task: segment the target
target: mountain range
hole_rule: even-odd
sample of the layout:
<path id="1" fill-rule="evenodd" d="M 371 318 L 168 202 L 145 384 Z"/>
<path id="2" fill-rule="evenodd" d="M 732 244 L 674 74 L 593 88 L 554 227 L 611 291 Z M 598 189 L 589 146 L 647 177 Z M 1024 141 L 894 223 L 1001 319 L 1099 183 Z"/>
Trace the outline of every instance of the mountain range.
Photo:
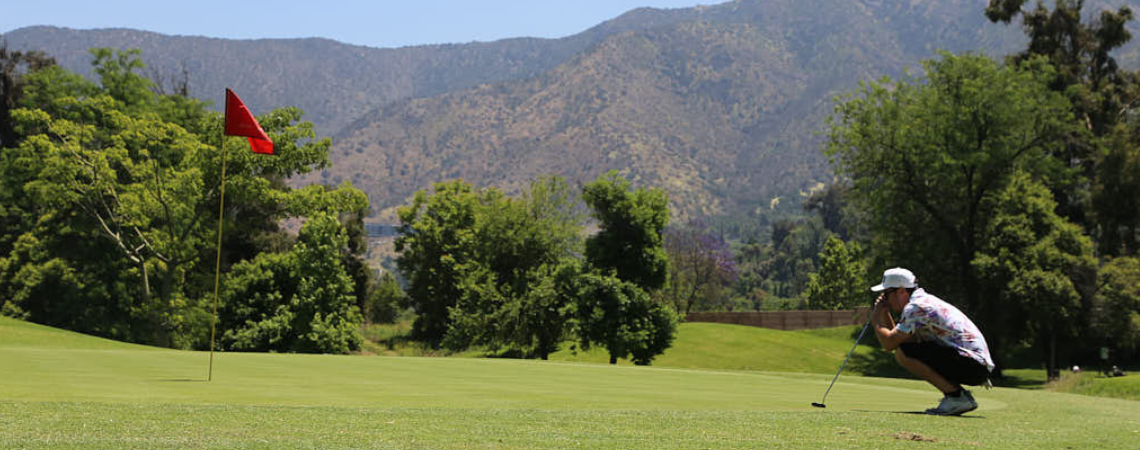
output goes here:
<path id="1" fill-rule="evenodd" d="M 43 50 L 69 69 L 90 76 L 89 47 L 138 48 L 156 80 L 185 73 L 192 94 L 220 105 L 225 86 L 235 89 L 255 112 L 282 106 L 300 106 L 321 135 L 333 137 L 332 166 L 294 183 L 351 181 L 369 195 L 378 222 L 392 221 L 391 210 L 436 181 L 459 177 L 479 186 L 497 186 L 512 193 L 540 174 L 558 174 L 577 184 L 616 169 L 639 185 L 661 187 L 670 193 L 675 219 L 727 215 L 763 218 L 770 210 L 796 208 L 805 193 L 833 181 L 830 169 L 821 151 L 825 122 L 837 95 L 857 89 L 859 81 L 919 73 L 919 61 L 936 57 L 936 50 L 981 52 L 998 58 L 1022 48 L 1026 39 L 1018 25 L 991 24 L 983 15 L 986 0 L 738 0 L 716 5 L 677 9 L 639 8 L 572 36 L 558 39 L 517 38 L 498 41 L 381 49 L 349 45 L 320 38 L 241 40 L 165 35 L 129 29 L 76 30 L 44 26 L 21 28 L 2 35 L 11 48 Z M 1138 46 L 1132 42 L 1117 55 L 1122 67 L 1138 67 Z M 1087 2 L 1086 11 L 1126 2 Z"/>

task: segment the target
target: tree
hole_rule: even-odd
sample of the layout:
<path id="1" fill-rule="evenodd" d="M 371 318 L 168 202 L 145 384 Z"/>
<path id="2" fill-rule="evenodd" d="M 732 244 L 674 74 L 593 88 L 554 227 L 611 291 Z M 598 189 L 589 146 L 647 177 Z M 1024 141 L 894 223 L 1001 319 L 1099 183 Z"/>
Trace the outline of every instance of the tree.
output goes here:
<path id="1" fill-rule="evenodd" d="M 539 268 L 538 284 L 530 289 L 521 303 L 524 307 L 515 315 L 527 317 L 525 321 L 521 321 L 525 326 L 512 328 L 518 330 L 515 341 L 525 348 L 530 347 L 541 359 L 546 360 L 549 354 L 555 352 L 573 328 L 572 324 L 578 307 L 579 293 L 575 290 L 577 280 L 582 274 L 582 265 L 577 259 L 567 258 L 560 261 L 556 267 L 544 266 Z"/>
<path id="2" fill-rule="evenodd" d="M 618 278 L 631 282 L 647 291 L 658 289 L 664 285 L 668 272 L 668 256 L 663 247 L 662 233 L 669 220 L 668 201 L 666 194 L 662 190 L 641 188 L 631 192 L 629 182 L 612 171 L 583 186 L 582 198 L 591 209 L 591 214 L 599 223 L 599 232 L 586 240 L 586 258 L 593 267 L 602 270 L 613 270 Z"/>
<path id="3" fill-rule="evenodd" d="M 848 211 L 846 198 L 849 187 L 842 184 L 832 184 L 821 190 L 813 192 L 803 205 L 805 211 L 817 213 L 822 221 L 825 229 L 837 235 L 840 239 L 845 241 L 853 238 L 849 229 L 850 224 L 855 220 L 852 212 Z"/>
<path id="4" fill-rule="evenodd" d="M 923 284 L 958 304 L 977 321 L 993 347 L 1003 347 L 996 317 L 1005 305 L 981 295 L 977 271 L 973 264 L 994 215 L 986 207 L 1006 188 L 1015 173 L 1023 171 L 1054 186 L 1065 175 L 1051 154 L 1058 152 L 1061 138 L 1076 133 L 1067 100 L 1047 87 L 1052 71 L 1039 59 L 1029 59 L 1020 66 L 1000 66 L 984 56 L 941 54 L 940 59 L 924 61 L 925 77 L 919 80 L 907 78 L 865 84 L 836 107 L 826 153 L 837 161 L 837 172 L 852 181 L 851 199 L 869 215 L 865 225 L 871 237 L 871 260 L 875 266 L 902 265 L 925 278 Z"/>
<path id="5" fill-rule="evenodd" d="M 401 210 L 403 235 L 397 239 L 398 263 L 409 281 L 409 295 L 419 314 L 416 322 L 433 331 L 418 338 L 454 349 L 483 346 L 493 351 L 507 349 L 545 359 L 561 340 L 567 306 L 574 298 L 564 289 L 557 289 L 556 278 L 567 269 L 566 262 L 578 257 L 581 251 L 581 214 L 579 206 L 566 183 L 556 176 L 535 179 L 520 199 L 509 198 L 496 189 L 486 189 L 477 193 L 463 181 L 435 185 L 437 191 L 430 196 L 423 192 L 411 207 Z"/>
<path id="6" fill-rule="evenodd" d="M 389 272 L 384 272 L 373 289 L 371 289 L 363 311 L 366 321 L 373 323 L 392 323 L 407 303 L 407 298 L 393 274 Z"/>
<path id="7" fill-rule="evenodd" d="M 1048 189 L 1040 183 L 1033 181 L 1025 172 L 1018 172 L 1000 194 L 988 200 L 992 218 L 987 225 L 981 246 L 973 262 L 985 293 L 1003 307 L 992 315 L 999 315 L 1006 336 L 1039 342 L 1043 351 L 1044 360 L 1050 379 L 1058 376 L 1056 356 L 1060 340 L 1077 337 L 1086 302 L 1091 299 L 1091 292 L 1082 292 L 1082 286 L 1091 286 L 1096 273 L 1096 265 L 1091 240 L 1082 234 L 1081 228 L 1056 214 L 1056 203 Z"/>
<path id="8" fill-rule="evenodd" d="M 1099 271 L 1091 323 L 1097 338 L 1106 345 L 1113 347 L 1122 353 L 1122 357 L 1126 358 L 1140 350 L 1140 285 L 1136 282 L 1140 277 L 1140 259 L 1132 257 L 1120 257 L 1108 261 Z"/>
<path id="9" fill-rule="evenodd" d="M 354 294 L 359 309 L 363 312 L 368 311 L 368 303 L 372 296 L 372 291 L 376 289 L 376 282 L 371 269 L 365 260 L 368 249 L 367 235 L 363 220 L 368 211 L 366 207 L 356 211 L 346 212 L 341 212 L 338 217 L 338 221 L 343 225 L 346 233 L 347 243 L 346 251 L 342 253 L 341 258 L 346 271 L 353 280 Z M 365 318 L 371 318 L 366 313 Z"/>
<path id="10" fill-rule="evenodd" d="M 195 170 L 173 165 L 185 155 L 201 152 L 204 147 L 195 137 L 179 127 L 152 116 L 132 120 L 119 99 L 76 81 L 74 91 L 58 91 L 58 86 L 49 91 L 60 96 L 48 99 L 39 89 L 42 79 L 68 78 L 60 72 L 47 70 L 28 76 L 26 100 L 47 103 L 48 110 L 19 109 L 13 112 L 13 119 L 27 136 L 19 149 L 9 153 L 17 157 L 39 157 L 38 172 L 26 177 L 35 180 L 24 185 L 22 190 L 53 211 L 76 209 L 83 213 L 82 224 L 69 219 L 70 226 L 86 230 L 89 237 L 109 238 L 117 253 L 126 259 L 139 280 L 138 303 L 131 308 L 146 312 L 149 331 L 155 333 L 146 341 L 168 346 L 176 344 L 171 335 L 184 325 L 186 300 L 178 290 L 180 277 L 184 274 L 185 264 L 198 259 L 196 244 L 201 244 L 200 236 L 187 234 L 197 219 L 192 208 L 179 207 L 193 197 L 201 197 L 202 188 Z M 145 82 L 107 67 L 97 66 L 99 72 L 118 79 L 120 85 Z M 151 281 L 154 273 L 161 274 L 156 296 Z M 96 261 L 88 259 L 71 264 L 90 264 Z"/>
<path id="11" fill-rule="evenodd" d="M 581 266 L 576 260 L 567 258 L 553 264 L 543 264 L 520 273 L 527 281 L 528 287 L 518 292 L 492 272 L 484 268 L 471 271 L 461 284 L 463 294 L 451 311 L 451 324 L 443 345 L 455 349 L 464 349 L 476 344 L 496 352 L 504 349 L 523 357 L 535 357 L 545 360 L 556 350 L 569 333 L 569 325 L 577 306 L 576 278 L 581 274 Z"/>
<path id="12" fill-rule="evenodd" d="M 764 290 L 765 280 L 770 272 L 769 266 L 771 247 L 759 242 L 754 237 L 734 247 L 735 263 L 738 272 L 738 276 L 732 287 L 734 295 L 732 309 L 755 310 L 762 310 L 766 299 L 770 294 Z"/>
<path id="13" fill-rule="evenodd" d="M 223 333 L 220 340 L 223 348 L 241 351 L 264 351 L 318 353 L 345 353 L 359 349 L 362 341 L 359 328 L 363 320 L 353 294 L 353 284 L 339 255 L 347 246 L 347 237 L 340 223 L 329 215 L 319 212 L 305 224 L 292 251 L 285 253 L 262 253 L 252 260 L 237 264 L 233 271 L 234 276 L 227 280 L 225 302 L 220 312 Z"/>
<path id="14" fill-rule="evenodd" d="M 56 64 L 54 60 L 43 53 L 38 51 L 23 52 L 9 50 L 6 41 L 0 40 L 0 148 L 16 146 L 18 136 L 15 131 L 13 122 L 11 118 L 11 111 L 19 107 L 22 103 L 23 89 L 23 76 L 27 73 L 32 73 Z"/>
<path id="15" fill-rule="evenodd" d="M 1111 53 L 1132 39 L 1126 25 L 1134 18 L 1131 8 L 1125 4 L 1115 11 L 1104 10 L 1090 22 L 1083 24 L 1081 11 L 1086 3 L 1082 0 L 1057 0 L 1051 10 L 1039 1 L 1033 9 L 1025 8 L 1026 0 L 990 0 L 985 13 L 991 21 L 1009 23 L 1019 15 L 1029 41 L 1026 49 L 1010 57 L 1013 63 L 1043 56 L 1056 69 L 1046 81 L 1050 89 L 1065 96 L 1071 104 L 1077 121 L 1087 133 L 1074 133 L 1064 137 L 1065 145 L 1053 155 L 1081 176 L 1070 183 L 1051 187 L 1060 204 L 1060 213 L 1083 226 L 1098 239 L 1098 248 L 1103 256 L 1128 255 L 1135 252 L 1135 233 L 1140 217 L 1132 212 L 1136 210 L 1135 199 L 1140 197 L 1140 187 L 1124 171 L 1128 166 L 1127 161 L 1136 158 L 1135 108 L 1140 104 L 1140 80 L 1135 72 L 1120 69 Z M 1122 234 L 1130 230 L 1132 235 Z"/>
<path id="16" fill-rule="evenodd" d="M 459 282 L 467 276 L 465 264 L 475 261 L 476 237 L 475 230 L 479 200 L 470 185 L 461 181 L 435 183 L 433 195 L 423 191 L 416 192 L 412 204 L 398 209 L 400 235 L 395 242 L 395 250 L 400 253 L 396 263 L 408 283 L 407 292 L 410 304 L 417 314 L 412 333 L 413 338 L 437 347 L 441 344 L 448 329 L 450 308 L 454 306 L 463 293 Z"/>
<path id="17" fill-rule="evenodd" d="M 609 352 L 611 365 L 618 359 L 632 354 L 635 364 L 646 364 L 670 346 L 675 332 L 676 312 L 651 301 L 647 291 L 659 289 L 667 280 L 669 265 L 668 256 L 663 247 L 663 231 L 669 220 L 667 195 L 661 190 L 640 188 L 631 193 L 629 183 L 612 170 L 583 187 L 582 198 L 591 209 L 591 214 L 599 223 L 599 232 L 586 240 L 586 257 L 589 274 L 584 274 L 579 286 L 577 312 L 579 341 L 584 349 L 595 343 L 605 346 Z"/>
<path id="18" fill-rule="evenodd" d="M 99 87 L 53 65 L 23 77 L 22 107 L 11 112 L 20 145 L 3 150 L 0 167 L 7 189 L 0 197 L 5 235 L 0 241 L 9 276 L 28 271 L 55 275 L 28 280 L 65 281 L 80 293 L 69 312 L 55 307 L 61 303 L 43 288 L 0 278 L 0 296 L 19 292 L 18 305 L 31 320 L 131 341 L 184 348 L 204 348 L 209 341 L 209 300 L 213 288 L 213 262 L 220 194 L 221 147 L 228 144 L 226 216 L 228 234 L 251 240 L 260 232 L 281 234 L 276 224 L 284 218 L 363 208 L 367 198 L 349 185 L 333 190 L 318 185 L 292 191 L 282 180 L 328 163 L 329 139 L 316 140 L 311 124 L 300 122 L 301 111 L 284 107 L 260 118 L 261 125 L 277 140 L 279 157 L 255 158 L 236 139 L 221 140 L 222 117 L 195 100 L 158 97 L 147 87 L 151 84 L 134 72 L 143 66 L 136 52 L 96 50 L 95 66 L 103 84 Z M 236 245 L 238 260 L 260 251 L 262 245 Z M 8 233 L 25 242 L 24 255 L 14 255 Z M 234 222 L 256 226 L 234 227 Z"/>
<path id="19" fill-rule="evenodd" d="M 361 341 L 359 327 L 363 320 L 355 299 L 353 281 L 346 271 L 341 256 L 347 247 L 347 237 L 341 224 L 333 217 L 324 213 L 316 213 L 303 227 L 294 250 L 297 260 L 297 270 L 294 274 L 297 284 L 296 293 L 291 303 L 294 313 L 295 352 L 344 353 L 359 349 Z"/>
<path id="20" fill-rule="evenodd" d="M 576 261 L 581 252 L 583 215 L 580 206 L 568 185 L 560 177 L 541 177 L 531 182 L 529 189 L 518 199 L 508 198 L 490 189 L 483 199 L 477 221 L 476 260 L 471 263 L 463 294 L 451 312 L 452 326 L 447 333 L 450 346 L 464 348 L 470 345 L 482 345 L 495 350 L 506 348 L 530 357 L 547 358 L 562 341 L 574 298 L 564 279 L 581 271 Z"/>
<path id="21" fill-rule="evenodd" d="M 668 281 L 659 294 L 681 314 L 686 314 L 694 310 L 701 311 L 722 307 L 726 301 L 726 287 L 736 279 L 735 261 L 727 243 L 718 236 L 712 234 L 703 223 L 693 220 L 683 226 L 666 228 L 664 235 L 664 245 L 670 261 Z"/>
<path id="22" fill-rule="evenodd" d="M 623 280 L 615 276 L 592 272 L 583 274 L 578 278 L 577 331 L 579 345 L 586 350 L 597 344 L 606 348 L 610 356 L 610 364 L 615 364 L 618 359 L 631 356 L 636 365 L 649 365 L 654 357 L 662 353 L 671 345 L 676 329 L 677 315 L 669 308 L 651 301 L 648 294 L 634 283 Z"/>
<path id="23" fill-rule="evenodd" d="M 777 222 L 773 229 L 773 241 L 768 264 L 769 272 L 765 285 L 766 290 L 783 299 L 789 300 L 799 298 L 808 284 L 810 274 L 816 272 L 820 255 L 826 243 L 829 233 L 823 226 L 823 221 L 818 218 L 810 218 L 802 222 L 785 221 Z M 796 306 L 802 308 L 802 304 Z"/>
<path id="24" fill-rule="evenodd" d="M 857 242 L 845 243 L 836 236 L 832 236 L 828 239 L 820 259 L 820 271 L 810 274 L 805 296 L 805 308 L 816 310 L 828 310 L 851 309 L 861 306 L 868 306 L 868 292 L 865 285 L 867 270 L 862 259 L 862 250 Z"/>
<path id="25" fill-rule="evenodd" d="M 1140 170 L 1140 147 L 1134 144 L 1140 137 L 1140 121 L 1133 119 L 1128 125 L 1118 125 L 1121 130 L 1113 133 L 1105 139 L 1105 146 L 1096 168 L 1096 174 L 1092 195 L 1092 203 L 1097 223 L 1098 248 L 1099 254 L 1108 256 L 1119 255 L 1140 255 Z"/>

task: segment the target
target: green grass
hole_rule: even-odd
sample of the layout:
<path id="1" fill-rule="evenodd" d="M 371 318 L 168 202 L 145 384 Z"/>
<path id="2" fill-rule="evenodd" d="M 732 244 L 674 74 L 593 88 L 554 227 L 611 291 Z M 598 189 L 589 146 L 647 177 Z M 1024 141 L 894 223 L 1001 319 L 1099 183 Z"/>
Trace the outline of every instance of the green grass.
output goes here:
<path id="1" fill-rule="evenodd" d="M 1084 372 L 1079 374 L 1063 373 L 1060 381 L 1054 383 L 1050 386 L 1053 391 L 1096 396 L 1118 398 L 1133 400 L 1140 400 L 1140 377 L 1133 375 L 1111 378 L 1092 372 Z"/>
<path id="2" fill-rule="evenodd" d="M 852 345 L 861 326 L 790 332 L 784 332 L 754 327 L 708 323 L 681 323 L 678 335 L 671 348 L 653 361 L 653 367 L 711 369 L 720 370 L 760 370 L 774 372 L 834 373 Z M 392 324 L 372 324 L 364 327 L 366 341 L 364 353 L 391 356 L 445 356 L 476 357 L 487 356 L 485 352 L 475 350 L 458 353 L 426 349 L 421 345 L 409 340 L 411 321 Z M 566 343 L 560 351 L 550 355 L 550 361 L 608 363 L 608 354 L 604 349 L 594 348 L 585 351 L 578 349 L 571 343 Z M 859 346 L 844 372 L 850 374 L 876 373 L 879 357 L 885 357 L 869 346 Z M 873 336 L 864 334 L 862 344 L 874 342 Z M 620 360 L 618 365 L 633 365 L 629 360 Z"/>
<path id="3" fill-rule="evenodd" d="M 846 354 L 850 351 L 860 327 L 843 327 L 811 332 L 786 332 L 747 326 L 706 323 L 681 323 L 678 335 L 670 349 L 652 362 L 654 367 L 714 369 L 719 370 L 755 370 L 781 372 L 835 373 Z M 610 361 L 604 349 L 574 352 L 567 348 L 551 355 L 551 360 L 602 363 Z M 862 374 L 870 370 L 870 361 L 877 356 L 871 347 L 859 346 L 845 370 L 848 374 Z M 874 340 L 872 336 L 863 335 L 863 343 Z M 626 360 L 621 364 L 631 364 Z"/>
<path id="4" fill-rule="evenodd" d="M 962 418 L 948 418 L 906 414 L 932 406 L 937 397 L 931 387 L 913 380 L 844 376 L 834 387 L 823 410 L 809 406 L 819 400 L 852 340 L 846 336 L 824 341 L 745 334 L 720 344 L 699 344 L 718 335 L 715 326 L 683 327 L 676 355 L 661 357 L 679 365 L 724 360 L 723 354 L 738 351 L 748 354 L 735 370 L 618 366 L 582 362 L 463 358 L 384 357 L 215 353 L 213 381 L 205 382 L 208 354 L 124 345 L 0 317 L 0 449 L 229 448 L 299 449 L 314 448 L 599 448 L 1041 448 L 1132 448 L 1140 437 L 1140 402 L 1005 388 L 975 392 L 982 408 Z M 823 362 L 767 363 L 749 351 L 781 345 L 810 345 L 836 349 L 805 358 L 831 359 Z M 793 367 L 827 366 L 827 373 L 786 373 Z M 708 356 L 682 356 L 679 350 L 708 352 Z"/>

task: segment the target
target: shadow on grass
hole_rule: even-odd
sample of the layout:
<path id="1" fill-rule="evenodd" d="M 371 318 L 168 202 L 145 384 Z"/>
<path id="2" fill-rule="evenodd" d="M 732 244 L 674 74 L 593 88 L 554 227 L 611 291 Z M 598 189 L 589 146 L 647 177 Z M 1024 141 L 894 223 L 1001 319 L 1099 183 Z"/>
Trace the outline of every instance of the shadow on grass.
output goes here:
<path id="1" fill-rule="evenodd" d="M 879 343 L 874 337 L 865 334 L 860 342 L 860 347 L 865 347 L 871 350 L 868 354 L 853 354 L 848 363 L 848 369 L 866 376 L 911 379 L 916 379 L 909 372 L 898 364 L 894 357 L 893 353 L 883 351 Z M 1002 372 L 993 376 L 991 380 L 994 386 L 1027 389 L 1040 389 L 1045 387 L 1045 380 L 1041 377 L 1025 373 L 1021 370 L 1011 371 Z M 851 336 L 853 342 L 858 336 L 859 329 L 854 329 Z"/>
<path id="2" fill-rule="evenodd" d="M 893 354 L 881 350 L 876 341 L 875 345 L 866 345 L 873 350 L 868 354 L 853 354 L 847 366 L 850 370 L 866 376 L 911 379 L 916 379 L 907 371 L 897 363 Z M 1030 374 L 1025 374 L 1021 371 L 1005 371 L 1001 374 L 993 376 L 991 380 L 994 386 L 1025 389 L 1043 389 L 1046 384 L 1044 379 Z"/>
<path id="3" fill-rule="evenodd" d="M 1039 378 L 1033 377 L 1024 377 L 1006 372 L 999 378 L 995 377 L 992 381 L 994 386 L 1027 389 L 1041 389 L 1045 387 L 1045 382 Z"/>
<path id="4" fill-rule="evenodd" d="M 906 369 L 900 366 L 895 359 L 893 354 L 882 350 L 877 344 L 873 346 L 867 346 L 873 350 L 867 354 L 852 354 L 848 363 L 848 368 L 852 371 L 868 376 L 895 378 L 913 378 Z"/>
<path id="5" fill-rule="evenodd" d="M 926 413 L 923 411 L 887 411 L 865 410 L 852 410 L 856 412 L 875 413 L 904 414 L 911 415 L 932 415 Z M 985 419 L 985 416 L 973 415 L 945 415 L 936 417 L 943 417 L 961 419 Z"/>

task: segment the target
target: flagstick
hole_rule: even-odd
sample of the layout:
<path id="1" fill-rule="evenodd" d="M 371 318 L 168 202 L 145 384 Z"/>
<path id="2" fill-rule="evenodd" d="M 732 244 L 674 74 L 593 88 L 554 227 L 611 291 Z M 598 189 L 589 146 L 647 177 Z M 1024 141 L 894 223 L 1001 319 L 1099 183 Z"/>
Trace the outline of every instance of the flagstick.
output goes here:
<path id="1" fill-rule="evenodd" d="M 221 251 L 223 224 L 226 157 L 224 126 L 223 130 L 221 146 L 223 151 L 222 156 L 221 176 L 220 199 L 217 241 L 217 252 L 214 295 L 213 318 L 211 333 L 209 368 L 207 381 L 212 381 L 212 368 L 214 353 L 214 347 L 216 328 L 219 291 Z"/>

